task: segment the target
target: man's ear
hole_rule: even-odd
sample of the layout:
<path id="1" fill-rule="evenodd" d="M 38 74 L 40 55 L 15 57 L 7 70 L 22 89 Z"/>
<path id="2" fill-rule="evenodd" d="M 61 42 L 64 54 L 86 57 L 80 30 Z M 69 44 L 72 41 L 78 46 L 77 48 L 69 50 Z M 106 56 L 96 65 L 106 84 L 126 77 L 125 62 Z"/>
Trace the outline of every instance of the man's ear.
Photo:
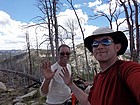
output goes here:
<path id="1" fill-rule="evenodd" d="M 120 43 L 119 44 L 115 44 L 115 47 L 117 53 L 121 48 L 122 47 Z"/>

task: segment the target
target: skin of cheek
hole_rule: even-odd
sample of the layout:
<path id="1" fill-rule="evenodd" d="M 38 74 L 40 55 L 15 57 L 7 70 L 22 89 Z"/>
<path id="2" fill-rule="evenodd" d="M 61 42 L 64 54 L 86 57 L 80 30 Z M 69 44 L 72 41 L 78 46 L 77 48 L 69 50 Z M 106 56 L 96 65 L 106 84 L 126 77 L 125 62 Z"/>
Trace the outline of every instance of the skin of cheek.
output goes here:
<path id="1" fill-rule="evenodd" d="M 98 49 L 94 49 L 93 47 L 92 51 L 93 49 L 93 55 L 96 59 L 96 60 L 100 61 L 104 61 L 114 58 L 114 57 L 116 54 L 118 50 L 118 48 L 114 46 L 115 47 L 111 46 L 110 45 L 110 49 L 109 46 L 106 46 L 109 48 L 107 49 L 108 48 L 104 49 L 106 48 L 102 49 L 107 53 L 101 53 L 97 54 L 98 50 L 97 52 Z"/>
<path id="2" fill-rule="evenodd" d="M 69 56 L 60 56 L 60 58 L 61 62 L 66 63 L 68 62 L 69 58 Z"/>
<path id="3" fill-rule="evenodd" d="M 121 44 L 117 44 L 116 43 L 115 48 L 116 54 L 121 48 Z"/>

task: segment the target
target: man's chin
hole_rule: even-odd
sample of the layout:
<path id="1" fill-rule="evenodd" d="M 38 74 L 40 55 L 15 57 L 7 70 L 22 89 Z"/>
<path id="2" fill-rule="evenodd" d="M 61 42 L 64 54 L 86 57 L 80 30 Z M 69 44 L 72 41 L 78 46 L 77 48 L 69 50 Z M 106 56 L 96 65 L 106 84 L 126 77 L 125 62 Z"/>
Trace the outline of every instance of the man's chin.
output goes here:
<path id="1" fill-rule="evenodd" d="M 68 59 L 63 59 L 63 63 L 67 63 L 68 61 Z"/>
<path id="2" fill-rule="evenodd" d="M 106 59 L 100 58 L 98 58 L 97 61 L 100 62 L 106 62 Z"/>

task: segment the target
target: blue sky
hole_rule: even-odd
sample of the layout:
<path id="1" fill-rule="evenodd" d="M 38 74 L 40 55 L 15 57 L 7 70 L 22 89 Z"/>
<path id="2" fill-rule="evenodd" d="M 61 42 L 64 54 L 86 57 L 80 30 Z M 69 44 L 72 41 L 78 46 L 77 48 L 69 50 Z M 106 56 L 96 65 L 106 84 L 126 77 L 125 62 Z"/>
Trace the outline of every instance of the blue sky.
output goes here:
<path id="1" fill-rule="evenodd" d="M 23 25 L 32 24 L 36 21 L 31 19 L 35 18 L 34 17 L 43 15 L 37 7 L 37 0 L 0 0 L 0 16 L 1 14 L 0 21 L 0 48 L 3 49 L 26 49 L 25 31 L 28 31 L 30 36 L 31 44 L 34 48 L 35 44 L 35 27 L 27 30 L 21 30 L 21 26 Z M 85 29 L 85 33 L 86 35 L 90 35 L 95 28 L 101 26 L 107 26 L 103 19 L 93 20 L 95 21 L 88 20 L 88 15 L 92 15 L 93 13 L 89 7 L 91 5 L 100 3 L 100 0 L 73 0 L 73 4 L 77 7 L 77 13 L 79 14 L 79 18 L 83 18 L 85 22 L 84 21 L 83 26 Z M 58 15 L 60 14 L 63 15 L 59 17 L 58 20 L 59 24 L 60 24 L 63 26 L 65 26 L 64 20 L 70 18 L 74 19 L 75 18 L 73 10 L 70 10 L 70 6 L 66 0 L 60 0 L 62 4 L 67 4 L 65 5 L 60 7 L 61 9 Z M 78 30 L 76 32 L 77 36 L 75 38 L 77 44 L 83 43 L 82 42 L 82 37 L 81 33 L 78 28 Z M 40 44 L 43 40 L 42 35 L 43 37 L 43 33 L 39 32 L 38 33 L 39 42 Z M 70 39 L 69 41 L 68 39 L 66 43 L 70 43 Z"/>
<path id="2" fill-rule="evenodd" d="M 36 5 L 37 5 L 37 0 L 0 0 L 0 10 L 4 11 L 5 12 L 10 15 L 10 17 L 14 20 L 28 23 L 34 20 L 32 20 L 32 19 L 37 16 L 41 16 L 42 14 L 39 9 L 38 9 Z M 83 3 L 87 3 L 95 1 L 96 0 L 73 0 L 73 4 L 80 4 L 82 5 Z M 102 18 L 102 21 L 101 20 L 101 19 L 95 21 L 91 20 L 89 20 L 89 24 L 95 23 L 93 24 L 97 25 L 101 25 L 104 24 L 101 22 L 103 21 L 106 19 Z M 88 7 L 85 7 L 84 5 L 83 9 L 81 5 L 82 10 L 89 15 L 93 15 L 93 14 L 92 10 Z M 61 0 L 62 3 L 64 3 L 68 4 L 69 3 L 65 0 Z M 60 7 L 62 7 L 61 10 L 62 11 L 64 11 L 66 8 L 62 6 Z M 96 22 L 97 21 L 99 22 Z"/>
<path id="3" fill-rule="evenodd" d="M 39 43 L 40 43 L 46 38 L 42 37 L 44 33 L 49 33 L 46 31 L 38 31 L 38 33 L 35 33 L 35 28 L 37 27 L 33 27 L 25 30 L 26 29 L 22 29 L 23 24 L 24 25 L 28 25 L 35 24 L 36 21 L 31 19 L 37 16 L 41 16 L 43 15 L 36 5 L 37 5 L 37 0 L 0 0 L 0 48 L 1 50 L 6 49 L 6 50 L 15 49 L 26 49 L 26 41 L 25 37 L 27 36 L 25 34 L 27 31 L 30 37 L 31 45 L 34 49 L 36 45 L 35 39 L 37 37 L 34 35 L 37 35 Z M 107 21 L 105 18 L 101 18 L 94 20 L 89 20 L 88 16 L 91 15 L 93 16 L 93 12 L 94 13 L 91 9 L 91 7 L 93 7 L 99 10 L 101 10 L 107 13 L 107 10 L 108 4 L 104 4 L 106 0 L 73 0 L 73 3 L 76 8 L 78 15 L 80 19 L 83 19 L 82 26 L 85 29 L 84 34 L 85 32 L 85 37 L 89 35 L 98 27 L 107 26 L 109 26 Z M 66 27 L 66 22 L 68 19 L 72 19 L 76 20 L 75 14 L 74 14 L 73 10 L 71 10 L 70 6 L 66 0 L 60 0 L 62 4 L 66 4 L 65 5 L 61 6 L 61 10 L 57 13 L 59 17 L 58 18 L 58 23 L 63 26 Z M 75 43 L 78 44 L 83 43 L 83 41 L 80 29 L 78 27 L 76 31 L 75 29 L 75 33 L 77 34 L 75 37 Z M 71 40 L 66 40 L 66 43 L 71 43 Z M 127 26 L 124 24 L 121 26 L 124 28 Z M 47 45 L 42 45 L 41 48 L 45 48 L 43 47 Z M 76 23 L 75 26 L 79 24 L 77 23 Z M 116 0 L 111 0 L 114 1 Z"/>
<path id="4" fill-rule="evenodd" d="M 0 0 L 0 10 L 1 10 L 5 12 L 10 15 L 11 18 L 17 21 L 26 22 L 30 22 L 32 18 L 37 17 L 35 16 L 41 15 L 41 14 L 37 7 L 36 6 L 36 0 Z"/>

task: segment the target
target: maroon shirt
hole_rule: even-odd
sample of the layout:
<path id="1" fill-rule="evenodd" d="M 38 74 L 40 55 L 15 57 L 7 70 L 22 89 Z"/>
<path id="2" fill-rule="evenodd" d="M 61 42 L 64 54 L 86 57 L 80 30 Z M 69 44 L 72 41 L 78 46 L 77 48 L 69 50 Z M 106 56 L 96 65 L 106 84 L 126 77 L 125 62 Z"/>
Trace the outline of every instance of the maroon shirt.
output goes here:
<path id="1" fill-rule="evenodd" d="M 121 61 L 119 60 L 107 70 L 103 72 L 101 72 L 95 77 L 93 85 L 90 91 L 88 99 L 91 104 L 92 105 L 140 105 L 140 64 L 134 62 L 128 61 Z M 127 85 L 127 89 L 125 88 L 125 84 Z M 137 104 L 135 103 L 136 101 L 137 103 Z M 129 90 L 128 88 L 129 86 Z M 134 101 L 133 99 L 134 97 Z M 122 63 L 119 63 L 120 62 Z M 121 78 L 123 79 L 120 79 Z M 122 82 L 123 81 L 125 82 Z"/>

